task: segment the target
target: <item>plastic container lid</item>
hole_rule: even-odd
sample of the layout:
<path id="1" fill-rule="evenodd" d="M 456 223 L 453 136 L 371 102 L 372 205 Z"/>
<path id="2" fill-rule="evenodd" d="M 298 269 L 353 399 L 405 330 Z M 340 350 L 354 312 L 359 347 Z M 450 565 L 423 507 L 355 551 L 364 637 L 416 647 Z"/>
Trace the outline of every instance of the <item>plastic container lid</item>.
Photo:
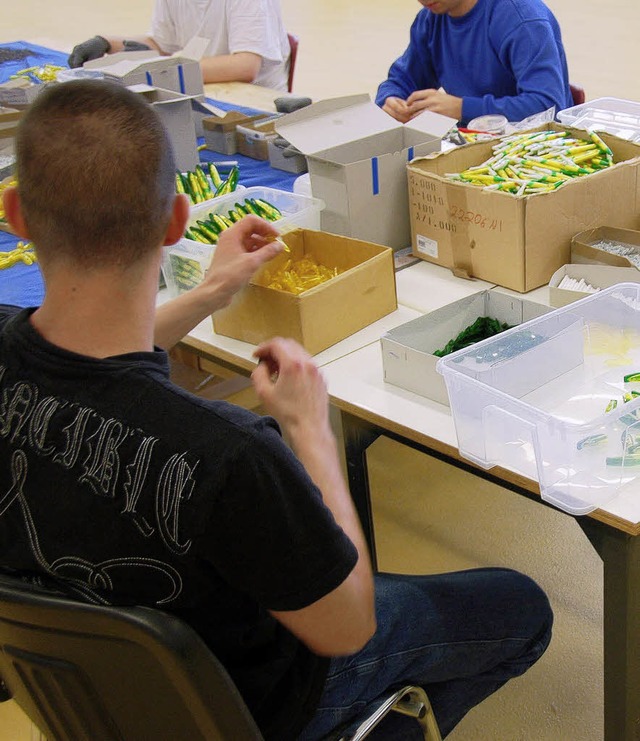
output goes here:
<path id="1" fill-rule="evenodd" d="M 100 71 L 81 68 L 74 68 L 72 69 L 67 69 L 61 70 L 57 73 L 56 78 L 57 82 L 67 82 L 82 79 L 104 79 L 104 73 Z"/>
<path id="2" fill-rule="evenodd" d="M 484 115 L 471 120 L 468 124 L 468 129 L 493 134 L 502 134 L 505 132 L 508 121 L 506 117 L 502 115 Z"/>
<path id="3" fill-rule="evenodd" d="M 561 123 L 579 128 L 594 130 L 601 130 L 632 141 L 640 141 L 640 102 L 636 102 L 618 98 L 604 97 L 562 110 L 556 115 Z"/>

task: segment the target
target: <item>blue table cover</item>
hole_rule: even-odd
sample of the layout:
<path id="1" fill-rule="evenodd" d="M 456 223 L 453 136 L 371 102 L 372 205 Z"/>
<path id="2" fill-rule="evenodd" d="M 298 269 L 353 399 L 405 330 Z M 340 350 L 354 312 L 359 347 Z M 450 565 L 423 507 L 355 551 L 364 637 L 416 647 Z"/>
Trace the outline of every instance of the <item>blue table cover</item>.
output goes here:
<path id="1" fill-rule="evenodd" d="M 40 305 L 44 296 L 44 286 L 41 273 L 37 264 L 28 266 L 19 262 L 14 266 L 0 271 L 0 303 L 9 304 L 23 307 Z M 226 155 L 204 149 L 199 152 L 201 162 L 237 160 L 240 169 L 239 184 L 247 187 L 254 186 L 265 186 L 291 192 L 297 175 L 272 168 L 268 162 L 251 159 L 240 154 Z M 29 54 L 20 60 L 6 61 L 0 64 L 0 83 L 8 80 L 11 75 L 25 68 L 48 63 L 67 67 L 67 54 L 22 41 L 6 44 L 0 44 L 0 61 L 5 55 L 4 50 L 25 50 Z M 18 243 L 18 238 L 7 232 L 0 230 L 0 252 L 12 250 Z M 255 109 L 210 99 L 210 103 L 224 110 L 237 110 L 249 114 L 258 113 Z M 202 138 L 198 143 L 205 143 Z"/>

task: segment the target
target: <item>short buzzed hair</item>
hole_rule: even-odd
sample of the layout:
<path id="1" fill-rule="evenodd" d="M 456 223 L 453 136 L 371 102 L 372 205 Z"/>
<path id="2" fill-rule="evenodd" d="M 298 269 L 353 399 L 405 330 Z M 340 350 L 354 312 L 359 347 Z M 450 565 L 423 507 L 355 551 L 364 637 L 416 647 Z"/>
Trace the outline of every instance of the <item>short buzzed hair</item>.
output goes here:
<path id="1" fill-rule="evenodd" d="M 117 83 L 100 80 L 82 80 L 57 84 L 40 94 L 21 121 L 16 142 L 18 189 L 26 225 L 37 249 L 51 259 L 70 260 L 84 267 L 129 266 L 144 254 L 158 247 L 168 224 L 175 195 L 175 163 L 166 131 L 153 109 L 143 98 Z"/>

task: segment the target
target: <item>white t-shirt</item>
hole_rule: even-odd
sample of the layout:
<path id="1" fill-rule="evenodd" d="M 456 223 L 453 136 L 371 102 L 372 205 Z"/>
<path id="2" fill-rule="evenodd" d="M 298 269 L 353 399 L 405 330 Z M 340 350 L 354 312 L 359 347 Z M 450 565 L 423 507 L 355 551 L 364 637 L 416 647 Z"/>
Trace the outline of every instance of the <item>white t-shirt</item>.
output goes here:
<path id="1" fill-rule="evenodd" d="M 287 90 L 288 61 L 290 49 L 287 34 L 283 25 L 279 0 L 156 0 L 152 20 L 152 26 L 150 34 L 164 52 L 172 54 L 184 48 L 193 37 L 198 36 L 211 40 L 203 55 L 212 56 L 244 52 L 252 52 L 262 57 L 262 66 L 254 83 L 279 90 Z"/>

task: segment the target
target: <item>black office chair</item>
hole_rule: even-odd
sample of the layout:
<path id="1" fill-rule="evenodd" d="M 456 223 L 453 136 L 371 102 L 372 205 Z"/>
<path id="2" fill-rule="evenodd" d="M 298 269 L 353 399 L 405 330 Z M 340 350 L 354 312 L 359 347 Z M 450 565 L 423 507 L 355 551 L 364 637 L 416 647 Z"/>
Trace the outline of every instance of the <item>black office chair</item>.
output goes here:
<path id="1" fill-rule="evenodd" d="M 157 610 L 143 607 L 115 608 L 82 603 L 24 582 L 15 577 L 0 575 L 0 700 L 14 699 L 49 741 L 145 741 L 158 738 L 174 741 L 262 741 L 262 736 L 229 675 L 201 639 L 185 622 Z M 363 722 L 351 741 L 363 740 L 391 709 L 412 716 L 420 723 L 427 741 L 442 741 L 426 695 L 420 687 L 408 687 L 389 696 L 382 707 Z"/>
<path id="2" fill-rule="evenodd" d="M 575 105 L 579 105 L 584 103 L 586 99 L 586 94 L 584 88 L 576 84 L 570 84 L 570 89 L 574 106 Z"/>

